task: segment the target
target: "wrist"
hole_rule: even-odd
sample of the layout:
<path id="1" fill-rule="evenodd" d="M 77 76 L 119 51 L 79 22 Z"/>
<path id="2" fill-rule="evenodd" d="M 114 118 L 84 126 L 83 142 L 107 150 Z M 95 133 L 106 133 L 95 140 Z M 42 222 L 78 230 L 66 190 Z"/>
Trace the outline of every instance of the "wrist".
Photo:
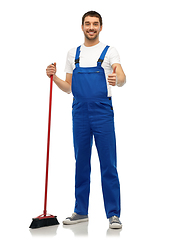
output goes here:
<path id="1" fill-rule="evenodd" d="M 53 81 L 56 82 L 57 82 L 58 77 L 54 74 L 53 77 Z"/>

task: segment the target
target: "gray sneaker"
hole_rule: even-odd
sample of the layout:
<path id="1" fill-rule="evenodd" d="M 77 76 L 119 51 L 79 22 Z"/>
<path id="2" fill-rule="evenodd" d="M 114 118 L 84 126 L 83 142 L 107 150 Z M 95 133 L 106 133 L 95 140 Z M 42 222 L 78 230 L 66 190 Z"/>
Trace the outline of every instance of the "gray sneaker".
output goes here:
<path id="1" fill-rule="evenodd" d="M 117 216 L 112 216 L 114 217 L 109 218 L 109 227 L 112 229 L 118 229 L 122 228 L 122 224 Z"/>
<path id="2" fill-rule="evenodd" d="M 79 223 L 88 221 L 88 215 L 80 215 L 76 213 L 73 213 L 71 217 L 66 218 L 63 222 L 64 225 L 70 225 Z"/>

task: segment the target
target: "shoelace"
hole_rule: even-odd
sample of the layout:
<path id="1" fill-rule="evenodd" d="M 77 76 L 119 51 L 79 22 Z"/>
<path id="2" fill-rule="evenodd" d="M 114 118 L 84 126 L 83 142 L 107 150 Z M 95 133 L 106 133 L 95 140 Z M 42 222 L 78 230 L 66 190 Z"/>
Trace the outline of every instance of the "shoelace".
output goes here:
<path id="1" fill-rule="evenodd" d="M 117 216 L 113 216 L 111 219 L 111 223 L 116 222 L 116 223 L 120 223 L 119 218 Z"/>
<path id="2" fill-rule="evenodd" d="M 74 213 L 73 213 L 71 217 L 72 220 L 74 217 L 75 216 L 78 214 Z"/>

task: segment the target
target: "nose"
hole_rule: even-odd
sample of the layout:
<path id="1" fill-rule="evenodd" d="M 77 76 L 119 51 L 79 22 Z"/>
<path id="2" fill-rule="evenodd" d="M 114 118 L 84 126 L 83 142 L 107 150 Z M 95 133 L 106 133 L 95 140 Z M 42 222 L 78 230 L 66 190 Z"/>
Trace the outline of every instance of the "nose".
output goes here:
<path id="1" fill-rule="evenodd" d="M 94 28 L 93 24 L 91 22 L 90 29 L 91 30 L 95 29 Z"/>
<path id="2" fill-rule="evenodd" d="M 94 28 L 93 24 L 91 22 L 90 26 L 90 30 L 93 30 Z"/>

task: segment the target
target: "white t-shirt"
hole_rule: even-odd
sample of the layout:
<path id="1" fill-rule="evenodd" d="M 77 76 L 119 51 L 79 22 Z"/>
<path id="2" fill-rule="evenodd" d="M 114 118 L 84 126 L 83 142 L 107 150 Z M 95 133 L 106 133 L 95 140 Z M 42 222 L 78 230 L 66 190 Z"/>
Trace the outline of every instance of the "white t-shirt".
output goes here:
<path id="1" fill-rule="evenodd" d="M 80 49 L 80 67 L 95 67 L 97 66 L 97 62 L 102 52 L 106 46 L 106 45 L 100 42 L 96 45 L 91 47 L 87 47 L 83 44 Z M 117 51 L 114 47 L 109 47 L 104 60 L 102 64 L 103 69 L 104 67 L 106 78 L 106 82 L 109 74 L 111 74 L 113 71 L 112 66 L 115 62 L 116 63 L 120 64 L 120 59 L 119 55 Z M 68 52 L 66 61 L 65 70 L 66 73 L 70 73 L 72 74 L 75 67 L 75 61 L 76 49 L 78 48 L 73 48 Z M 107 81 L 108 97 L 112 96 L 111 91 L 111 87 Z"/>

